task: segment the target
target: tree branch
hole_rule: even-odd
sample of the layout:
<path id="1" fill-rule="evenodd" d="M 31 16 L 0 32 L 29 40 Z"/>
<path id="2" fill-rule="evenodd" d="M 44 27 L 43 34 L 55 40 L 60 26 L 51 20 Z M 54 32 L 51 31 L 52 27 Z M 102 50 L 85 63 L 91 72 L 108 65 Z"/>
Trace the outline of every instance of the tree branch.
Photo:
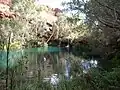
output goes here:
<path id="1" fill-rule="evenodd" d="M 98 4 L 111 10 L 116 12 L 118 15 L 119 16 L 120 16 L 120 12 L 119 11 L 112 8 L 107 5 L 102 4 L 102 3 L 97 0 L 95 0 Z M 119 17 L 119 19 L 120 19 L 120 18 Z"/>
<path id="2" fill-rule="evenodd" d="M 106 23 L 98 18 L 99 17 L 95 16 L 99 22 L 106 26 L 110 28 L 114 28 L 120 30 L 120 27 L 113 25 L 109 25 L 111 24 Z"/>

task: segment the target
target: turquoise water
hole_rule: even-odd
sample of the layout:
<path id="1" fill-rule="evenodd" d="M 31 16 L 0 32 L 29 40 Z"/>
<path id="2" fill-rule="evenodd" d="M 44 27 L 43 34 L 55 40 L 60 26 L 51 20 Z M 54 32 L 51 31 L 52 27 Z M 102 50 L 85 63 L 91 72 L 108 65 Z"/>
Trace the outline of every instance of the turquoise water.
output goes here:
<path id="1" fill-rule="evenodd" d="M 49 53 L 56 52 L 61 52 L 62 50 L 62 49 L 58 47 L 54 47 L 48 46 L 50 47 L 46 47 L 34 48 L 19 50 L 9 51 L 9 67 L 11 67 L 17 64 L 17 61 L 27 54 L 30 53 L 47 53 L 45 52 Z M 0 51 L 0 68 L 6 68 L 7 66 L 7 51 Z"/>

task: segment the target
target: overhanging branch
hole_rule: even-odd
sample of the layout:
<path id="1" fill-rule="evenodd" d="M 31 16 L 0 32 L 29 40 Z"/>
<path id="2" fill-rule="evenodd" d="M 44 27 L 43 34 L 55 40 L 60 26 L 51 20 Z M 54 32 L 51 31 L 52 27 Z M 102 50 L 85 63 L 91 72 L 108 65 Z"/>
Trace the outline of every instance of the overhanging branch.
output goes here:
<path id="1" fill-rule="evenodd" d="M 111 10 L 114 11 L 119 15 L 117 16 L 120 16 L 120 12 L 119 11 L 112 8 L 107 5 L 102 4 L 102 3 L 97 0 L 95 0 L 98 4 Z"/>

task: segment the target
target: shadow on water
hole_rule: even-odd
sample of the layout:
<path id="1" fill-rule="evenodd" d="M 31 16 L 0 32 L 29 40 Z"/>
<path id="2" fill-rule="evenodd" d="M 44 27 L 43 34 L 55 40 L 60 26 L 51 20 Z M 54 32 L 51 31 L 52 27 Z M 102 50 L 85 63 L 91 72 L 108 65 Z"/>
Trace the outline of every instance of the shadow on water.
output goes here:
<path id="1" fill-rule="evenodd" d="M 41 87 L 41 89 L 45 85 L 40 83 L 47 83 L 48 87 L 50 87 L 49 84 L 52 84 L 53 86 L 57 85 L 60 80 L 70 80 L 72 77 L 73 64 L 77 62 L 77 64 L 80 66 L 76 68 L 81 68 L 80 65 L 83 67 L 84 67 L 85 70 L 81 71 L 81 73 L 86 70 L 90 68 L 91 62 L 82 58 L 80 57 L 82 56 L 76 56 L 69 50 L 65 48 L 59 47 L 40 47 L 42 48 L 37 48 L 27 49 L 15 51 L 10 51 L 9 58 L 9 83 L 11 90 L 18 90 L 17 88 L 19 88 L 19 90 L 37 90 L 39 88 Z M 0 76 L 2 76 L 0 79 L 1 83 L 4 83 L 5 77 L 4 69 L 6 68 L 6 51 L 1 51 L 0 54 L 0 67 L 1 69 Z M 44 89 L 47 90 L 49 89 Z M 32 88 L 34 87 L 34 89 Z"/>

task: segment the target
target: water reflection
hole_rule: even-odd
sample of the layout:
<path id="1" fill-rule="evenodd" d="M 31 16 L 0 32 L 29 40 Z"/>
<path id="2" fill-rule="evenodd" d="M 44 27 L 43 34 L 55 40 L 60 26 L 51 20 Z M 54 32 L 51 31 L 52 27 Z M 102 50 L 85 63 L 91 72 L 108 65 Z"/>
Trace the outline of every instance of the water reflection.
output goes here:
<path id="1" fill-rule="evenodd" d="M 65 60 L 65 75 L 67 80 L 71 79 L 70 78 L 70 67 L 71 69 L 70 61 L 69 60 Z"/>
<path id="2" fill-rule="evenodd" d="M 81 65 L 83 69 L 83 73 L 87 73 L 91 68 L 96 68 L 98 64 L 97 60 L 89 60 L 91 61 L 86 60 L 82 60 L 81 63 Z"/>
<path id="3" fill-rule="evenodd" d="M 50 79 L 50 83 L 54 86 L 58 85 L 59 81 L 58 74 L 52 74 L 52 75 Z"/>
<path id="4" fill-rule="evenodd" d="M 63 48 L 58 48 L 54 47 L 56 48 L 51 48 L 43 50 L 44 49 L 39 48 L 34 50 L 35 49 L 27 50 L 23 50 L 25 51 L 21 54 L 23 55 L 23 53 L 25 57 L 22 57 L 19 62 L 23 63 L 14 68 L 15 73 L 14 74 L 17 79 L 20 83 L 20 85 L 25 84 L 22 82 L 28 82 L 28 80 L 35 79 L 32 82 L 33 84 L 36 83 L 36 79 L 38 81 L 42 80 L 40 81 L 44 82 L 48 82 L 52 85 L 54 86 L 58 85 L 59 82 L 64 79 L 69 80 L 70 80 L 72 76 L 71 72 L 73 67 L 72 64 L 72 62 L 76 62 L 81 61 L 79 65 L 80 67 L 75 67 L 78 68 L 82 68 L 84 73 L 86 73 L 92 68 L 93 68 L 97 67 L 98 63 L 97 60 L 83 60 L 79 55 L 79 57 L 74 55 L 68 50 L 67 50 Z M 1 61 L 3 61 L 2 58 Z M 6 63 L 5 61 L 4 63 Z M 22 90 L 21 88 L 20 90 Z"/>

